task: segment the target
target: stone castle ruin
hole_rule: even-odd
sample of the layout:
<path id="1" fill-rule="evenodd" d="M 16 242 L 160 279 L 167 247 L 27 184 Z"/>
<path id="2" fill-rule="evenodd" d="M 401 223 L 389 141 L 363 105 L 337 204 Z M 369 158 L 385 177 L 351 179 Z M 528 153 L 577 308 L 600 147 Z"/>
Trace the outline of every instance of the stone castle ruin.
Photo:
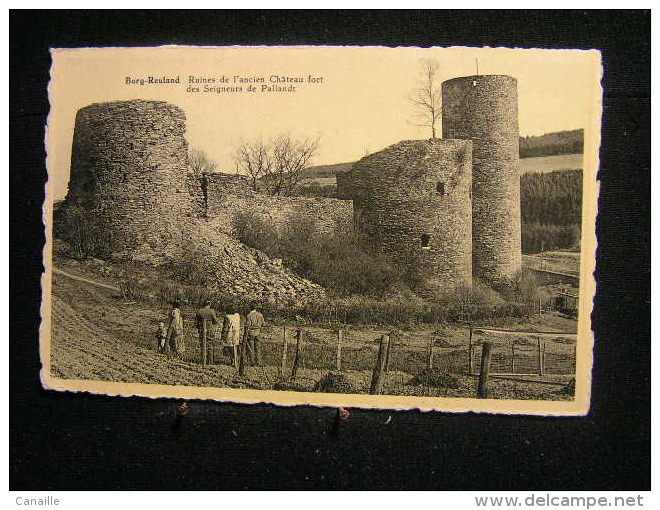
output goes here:
<path id="1" fill-rule="evenodd" d="M 256 250 L 246 247 L 230 236 L 231 217 L 218 217 L 217 204 L 226 204 L 226 209 L 232 209 L 235 200 L 260 199 L 249 191 L 246 180 L 238 176 L 212 175 L 203 180 L 191 173 L 188 163 L 188 145 L 185 138 L 186 120 L 184 112 L 178 107 L 159 101 L 131 100 L 90 105 L 80 110 L 76 117 L 69 188 L 63 210 L 72 205 L 82 207 L 93 216 L 99 234 L 107 240 L 114 255 L 153 263 L 193 260 L 201 262 L 215 272 L 214 284 L 229 294 L 264 300 L 268 302 L 293 305 L 326 296 L 323 288 L 296 275 Z M 249 201 L 243 205 L 244 211 L 252 206 Z"/>
<path id="2" fill-rule="evenodd" d="M 411 257 L 419 263 L 418 271 L 424 276 L 428 288 L 445 291 L 471 285 L 473 276 L 496 289 L 512 285 L 521 270 L 521 238 L 517 92 L 517 81 L 509 76 L 481 75 L 451 79 L 442 84 L 443 109 L 442 114 L 443 139 L 402 142 L 361 160 L 338 180 L 338 196 L 354 198 L 356 222 L 368 237 L 385 252 Z"/>
<path id="3" fill-rule="evenodd" d="M 233 234 L 233 220 L 239 214 L 248 212 L 261 218 L 279 230 L 294 216 L 312 220 L 316 231 L 330 233 L 336 231 L 338 227 L 350 228 L 353 213 L 351 201 L 327 198 L 292 196 L 271 196 L 253 190 L 245 176 L 231 174 L 213 173 L 204 175 L 203 185 L 206 199 L 205 214 L 216 225 L 226 232 Z"/>
<path id="4" fill-rule="evenodd" d="M 472 191 L 473 271 L 475 276 L 490 285 L 498 287 L 509 285 L 521 270 L 521 231 L 518 108 L 516 79 L 508 76 L 489 75 L 457 78 L 444 82 L 442 88 L 443 111 L 442 116 L 443 137 L 471 140 L 473 144 L 472 159 Z"/>
<path id="5" fill-rule="evenodd" d="M 201 190 L 197 191 L 194 181 L 187 170 L 188 146 L 185 136 L 185 113 L 179 108 L 164 102 L 135 100 L 90 105 L 78 111 L 74 131 L 69 189 L 66 202 L 80 205 L 97 213 L 106 238 L 110 240 L 112 252 L 134 249 L 145 243 L 154 248 L 165 246 L 178 232 L 185 218 L 201 214 L 200 204 Z"/>
<path id="6" fill-rule="evenodd" d="M 472 279 L 472 235 L 470 190 L 472 169 L 472 146 L 471 141 L 432 139 L 419 141 L 404 141 L 364 158 L 355 164 L 351 171 L 351 183 L 356 226 L 382 251 L 401 264 L 410 264 L 420 282 L 420 293 L 430 295 L 442 294 L 463 287 L 470 287 Z"/>
<path id="7" fill-rule="evenodd" d="M 324 296 L 324 289 L 297 276 L 232 238 L 233 219 L 241 213 L 259 214 L 278 226 L 294 214 L 313 219 L 318 230 L 331 231 L 341 225 L 355 225 L 374 246 L 399 262 L 414 266 L 423 295 L 432 296 L 471 286 L 473 275 L 495 287 L 511 283 L 521 269 L 518 139 L 516 79 L 505 76 L 471 76 L 443 82 L 443 139 L 404 141 L 359 160 L 348 173 L 337 175 L 338 199 L 303 197 L 271 197 L 253 190 L 245 176 L 222 174 L 193 175 L 189 169 L 185 114 L 180 108 L 161 101 L 133 100 L 89 105 L 78 112 L 75 124 L 69 190 L 64 207 L 73 203 L 92 211 L 112 243 L 112 251 L 137 258 L 139 254 L 164 251 L 171 259 L 196 249 L 217 266 L 218 284 L 230 293 L 287 303 Z"/>

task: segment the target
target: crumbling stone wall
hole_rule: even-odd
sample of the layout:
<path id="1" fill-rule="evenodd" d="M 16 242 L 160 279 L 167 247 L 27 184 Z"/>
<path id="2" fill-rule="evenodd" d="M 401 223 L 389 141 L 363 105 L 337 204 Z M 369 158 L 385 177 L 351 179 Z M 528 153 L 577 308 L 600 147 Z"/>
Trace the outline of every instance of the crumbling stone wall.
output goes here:
<path id="1" fill-rule="evenodd" d="M 185 137 L 185 114 L 180 108 L 161 101 L 134 100 L 94 104 L 81 109 L 77 113 L 73 140 L 70 185 L 65 204 L 78 204 L 95 213 L 111 244 L 111 251 L 116 252 L 133 249 L 143 244 L 156 248 L 165 245 L 178 235 L 186 217 L 201 215 L 199 193 L 189 173 L 187 158 L 188 147 Z"/>
<path id="2" fill-rule="evenodd" d="M 248 178 L 243 175 L 219 173 L 209 173 L 204 175 L 203 191 L 206 203 L 206 212 L 208 216 L 215 216 L 223 211 L 225 201 L 229 199 L 249 197 L 255 195 Z"/>
<path id="3" fill-rule="evenodd" d="M 421 280 L 421 293 L 430 296 L 450 292 L 461 287 L 470 287 L 472 280 L 472 232 L 470 191 L 471 179 L 471 141 L 431 139 L 427 140 L 403 141 L 362 159 L 353 165 L 351 177 L 356 224 L 376 247 L 401 263 L 411 266 Z"/>
<path id="4" fill-rule="evenodd" d="M 495 287 L 510 285 L 521 270 L 521 232 L 518 109 L 516 79 L 508 76 L 480 75 L 456 78 L 444 82 L 442 86 L 442 100 L 443 108 L 442 121 L 443 137 L 469 140 L 473 141 L 472 161 L 473 165 L 472 177 L 473 265 L 475 276 Z"/>
<path id="5" fill-rule="evenodd" d="M 350 226 L 352 222 L 352 202 L 330 198 L 318 197 L 284 196 L 273 196 L 254 191 L 247 177 L 242 175 L 215 173 L 206 175 L 206 213 L 215 227 L 224 232 L 234 234 L 234 220 L 238 214 L 255 214 L 278 229 L 285 225 L 292 216 L 302 216 L 313 222 L 318 232 L 334 232 L 339 226 Z"/>
<path id="6" fill-rule="evenodd" d="M 226 196 L 222 202 L 215 208 L 210 221 L 221 231 L 231 234 L 235 234 L 234 225 L 235 218 L 241 214 L 251 214 L 261 218 L 276 229 L 281 229 L 294 217 L 303 217 L 313 224 L 316 232 L 333 233 L 340 229 L 350 229 L 352 224 L 353 210 L 351 201 L 327 198 L 307 197 L 280 197 L 253 193 L 246 196 Z"/>

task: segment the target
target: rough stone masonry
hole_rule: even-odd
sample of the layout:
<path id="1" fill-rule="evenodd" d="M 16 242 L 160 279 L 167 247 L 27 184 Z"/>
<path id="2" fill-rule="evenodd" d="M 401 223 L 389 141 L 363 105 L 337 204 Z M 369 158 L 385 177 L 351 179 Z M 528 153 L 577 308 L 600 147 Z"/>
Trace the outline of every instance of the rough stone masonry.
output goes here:
<path id="1" fill-rule="evenodd" d="M 71 175 L 65 208 L 73 204 L 83 207 L 94 216 L 114 255 L 152 263 L 199 261 L 216 272 L 211 285 L 221 292 L 258 299 L 274 304 L 297 306 L 304 302 L 323 298 L 326 292 L 320 286 L 299 277 L 258 251 L 244 246 L 206 218 L 207 197 L 201 179 L 191 173 L 188 164 L 188 145 L 185 138 L 186 118 L 181 108 L 159 101 L 134 100 L 95 104 L 81 109 L 77 114 L 72 151 Z"/>
<path id="2" fill-rule="evenodd" d="M 335 198 L 291 196 L 271 196 L 253 190 L 245 176 L 219 173 L 211 173 L 204 176 L 205 181 L 206 213 L 213 225 L 223 232 L 234 234 L 234 219 L 241 214 L 249 214 L 260 218 L 268 225 L 281 231 L 288 222 L 301 219 L 314 228 L 315 232 L 331 233 L 352 228 L 353 209 L 351 200 L 339 200 Z"/>
<path id="3" fill-rule="evenodd" d="M 458 140 L 431 139 L 423 140 L 403 141 L 362 159 L 353 165 L 350 176 L 356 224 L 379 250 L 391 256 L 402 266 L 407 266 L 415 279 L 419 281 L 419 293 L 431 297 L 454 291 L 460 288 L 470 288 L 472 281 L 472 232 L 470 191 L 472 166 L 471 161 L 472 145 L 470 141 Z"/>
<path id="4" fill-rule="evenodd" d="M 199 202 L 191 193 L 187 161 L 188 144 L 185 138 L 185 114 L 180 108 L 164 102 L 156 101 L 133 100 L 94 104 L 81 109 L 77 114 L 73 142 L 70 182 L 67 204 L 74 203 L 93 211 L 102 219 L 99 223 L 114 252 L 133 249 L 145 244 L 154 249 L 162 248 L 179 236 L 186 217 L 200 215 Z"/>
<path id="5" fill-rule="evenodd" d="M 517 81 L 513 77 L 497 75 L 479 75 L 456 78 L 444 82 L 442 86 L 442 123 L 443 137 L 469 140 L 473 141 L 472 172 L 473 269 L 475 277 L 496 288 L 510 285 L 520 273 L 522 266 L 521 242 L 520 189 Z"/>

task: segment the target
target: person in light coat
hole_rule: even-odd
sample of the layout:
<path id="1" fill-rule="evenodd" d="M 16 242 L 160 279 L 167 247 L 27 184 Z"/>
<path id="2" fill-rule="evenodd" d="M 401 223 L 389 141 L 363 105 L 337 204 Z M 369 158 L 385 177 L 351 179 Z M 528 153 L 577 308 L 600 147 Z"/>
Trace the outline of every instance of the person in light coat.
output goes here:
<path id="1" fill-rule="evenodd" d="M 240 341 L 240 314 L 236 313 L 231 313 L 224 316 L 222 332 L 223 350 L 230 358 L 235 367 L 238 368 L 239 358 L 238 348 Z"/>
<path id="2" fill-rule="evenodd" d="M 176 356 L 181 357 L 185 351 L 184 334 L 184 324 L 179 302 L 176 301 L 172 303 L 172 310 L 170 311 L 167 335 L 166 352 L 173 352 Z"/>

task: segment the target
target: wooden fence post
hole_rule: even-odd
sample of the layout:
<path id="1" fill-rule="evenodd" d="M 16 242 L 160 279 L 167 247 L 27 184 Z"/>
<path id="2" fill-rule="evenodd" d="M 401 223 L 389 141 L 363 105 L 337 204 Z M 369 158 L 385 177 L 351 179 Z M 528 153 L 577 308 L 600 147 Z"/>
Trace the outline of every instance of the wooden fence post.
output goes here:
<path id="1" fill-rule="evenodd" d="M 239 372 L 240 377 L 245 375 L 246 358 L 247 344 L 247 323 L 245 328 L 244 328 L 242 340 L 240 344 L 240 351 Z"/>
<path id="2" fill-rule="evenodd" d="M 385 364 L 384 371 L 387 372 L 389 371 L 390 359 L 390 355 L 394 342 L 394 335 L 390 334 L 389 336 L 388 334 L 389 341 L 387 345 Z"/>
<path id="3" fill-rule="evenodd" d="M 298 370 L 300 363 L 302 344 L 302 336 L 303 331 L 299 328 L 296 332 L 296 346 L 294 359 L 292 371 L 292 379 L 295 379 L 297 376 Z"/>
<path id="4" fill-rule="evenodd" d="M 287 354 L 287 350 L 288 346 L 286 334 L 286 325 L 284 325 L 283 328 L 283 350 L 281 362 L 280 372 L 280 376 L 283 377 L 286 369 Z"/>
<path id="5" fill-rule="evenodd" d="M 516 341 L 512 340 L 511 345 L 511 369 L 512 373 L 515 373 L 515 342 Z"/>
<path id="6" fill-rule="evenodd" d="M 542 350 L 542 341 L 540 337 L 538 339 L 538 354 L 539 372 L 539 376 L 544 376 L 544 366 Z"/>
<path id="7" fill-rule="evenodd" d="M 478 398 L 488 398 L 488 379 L 490 370 L 491 354 L 491 342 L 484 342 L 482 347 L 482 351 L 481 366 L 478 385 L 477 394 Z"/>
<path id="8" fill-rule="evenodd" d="M 542 342 L 541 359 L 541 371 L 540 375 L 543 376 L 545 375 L 545 368 L 546 348 L 546 342 L 544 341 Z"/>
<path id="9" fill-rule="evenodd" d="M 339 329 L 337 333 L 337 341 L 336 362 L 336 369 L 337 371 L 341 371 L 341 352 L 343 336 L 343 330 Z"/>
<path id="10" fill-rule="evenodd" d="M 205 324 L 202 324 L 201 334 L 202 338 L 201 346 L 202 352 L 202 365 L 205 366 L 207 365 L 207 328 Z"/>
<path id="11" fill-rule="evenodd" d="M 386 355 L 389 345 L 389 335 L 382 335 L 378 353 L 377 361 L 373 371 L 370 389 L 370 394 L 380 394 L 382 387 L 382 380 L 386 359 Z"/>
<path id="12" fill-rule="evenodd" d="M 468 374 L 472 374 L 473 372 L 473 343 L 472 345 L 473 337 L 473 328 L 474 327 L 470 326 L 469 335 L 468 357 Z"/>
<path id="13" fill-rule="evenodd" d="M 427 353 L 428 357 L 427 362 L 427 366 L 429 370 L 433 368 L 433 354 L 434 336 L 431 336 L 428 347 L 427 346 L 428 351 Z"/>

